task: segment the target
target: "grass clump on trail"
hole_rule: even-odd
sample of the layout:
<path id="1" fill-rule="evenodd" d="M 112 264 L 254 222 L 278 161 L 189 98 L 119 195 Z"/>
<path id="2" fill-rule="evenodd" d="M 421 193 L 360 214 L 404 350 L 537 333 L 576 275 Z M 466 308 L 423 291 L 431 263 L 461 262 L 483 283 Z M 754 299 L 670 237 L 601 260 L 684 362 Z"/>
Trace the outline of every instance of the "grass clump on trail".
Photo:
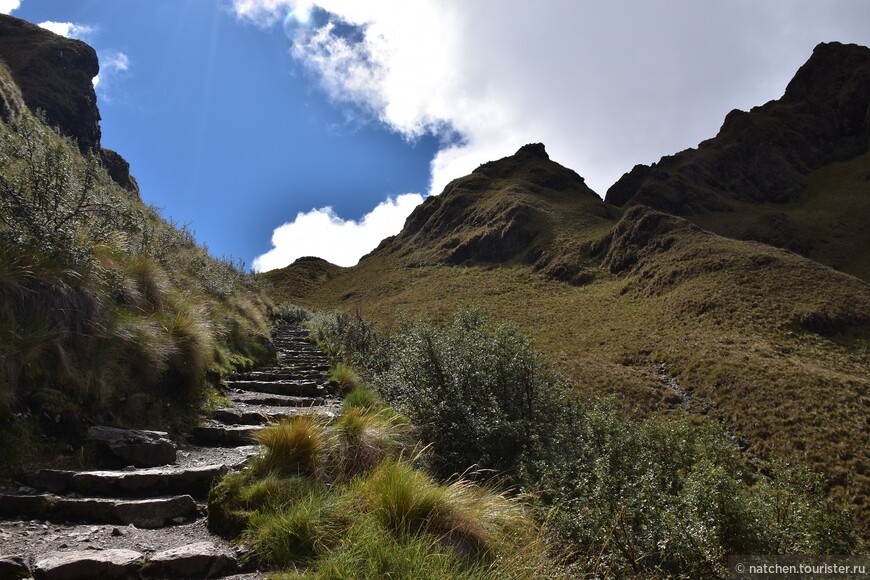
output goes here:
<path id="1" fill-rule="evenodd" d="M 252 548 L 257 561 L 273 569 L 286 571 L 289 577 L 337 577 L 370 578 L 393 577 L 494 577 L 503 564 L 522 556 L 526 578 L 548 565 L 537 530 L 525 509 L 516 501 L 462 480 L 443 485 L 421 470 L 408 423 L 368 394 L 356 395 L 349 396 L 363 404 L 347 406 L 337 418 L 328 423 L 310 416 L 299 416 L 267 427 L 257 436 L 265 451 L 246 469 L 223 479 L 209 499 L 209 528 L 238 538 Z"/>

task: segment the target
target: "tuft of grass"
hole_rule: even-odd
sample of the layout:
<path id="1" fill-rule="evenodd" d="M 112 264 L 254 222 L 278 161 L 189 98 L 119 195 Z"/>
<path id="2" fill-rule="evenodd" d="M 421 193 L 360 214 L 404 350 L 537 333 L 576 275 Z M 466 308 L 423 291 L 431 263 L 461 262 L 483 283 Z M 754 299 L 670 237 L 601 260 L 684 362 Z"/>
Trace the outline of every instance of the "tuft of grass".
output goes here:
<path id="1" fill-rule="evenodd" d="M 303 474 L 315 477 L 324 473 L 324 458 L 328 444 L 326 428 L 316 417 L 309 415 L 298 415 L 271 425 L 258 432 L 255 438 L 266 450 L 262 460 L 262 469 L 286 475 L 296 475 Z"/>
<path id="2" fill-rule="evenodd" d="M 457 481 L 445 486 L 437 484 L 433 479 L 404 462 L 384 460 L 360 488 L 360 492 L 385 527 L 399 537 L 415 536 L 424 531 L 433 535 L 462 555 L 477 557 L 487 548 L 489 524 L 502 523 L 499 517 L 507 517 L 509 512 L 517 513 L 515 505 L 498 513 L 497 507 L 502 498 L 465 481 Z"/>
<path id="3" fill-rule="evenodd" d="M 385 406 L 375 391 L 370 387 L 361 383 L 345 395 L 343 402 L 344 409 L 378 410 Z"/>
<path id="4" fill-rule="evenodd" d="M 395 458 L 400 456 L 411 447 L 412 440 L 409 436 L 409 426 L 403 418 L 387 407 L 375 412 L 372 408 L 346 407 L 335 421 L 333 426 L 335 437 L 337 459 L 340 466 L 340 476 L 346 479 L 350 479 L 359 474 L 372 470 L 386 458 Z"/>
<path id="5" fill-rule="evenodd" d="M 343 512 L 335 498 L 316 488 L 311 488 L 308 493 L 280 510 L 272 511 L 259 511 L 252 516 L 247 531 L 242 536 L 242 540 L 254 547 L 255 553 L 260 562 L 270 567 L 284 568 L 312 561 L 328 553 L 339 541 L 345 526 Z"/>
<path id="6" fill-rule="evenodd" d="M 330 368 L 329 379 L 330 383 L 337 387 L 342 394 L 348 393 L 353 390 L 361 384 L 361 380 L 357 373 L 348 365 L 341 363 L 337 363 Z"/>
<path id="7" fill-rule="evenodd" d="M 437 538 L 424 534 L 399 540 L 386 533 L 374 518 L 358 518 L 349 528 L 340 549 L 330 551 L 307 568 L 276 575 L 277 579 L 292 580 L 328 578 L 378 580 L 384 578 L 445 579 L 473 579 L 490 577 L 483 569 L 469 566 L 462 557 L 450 551 L 441 550 Z"/>

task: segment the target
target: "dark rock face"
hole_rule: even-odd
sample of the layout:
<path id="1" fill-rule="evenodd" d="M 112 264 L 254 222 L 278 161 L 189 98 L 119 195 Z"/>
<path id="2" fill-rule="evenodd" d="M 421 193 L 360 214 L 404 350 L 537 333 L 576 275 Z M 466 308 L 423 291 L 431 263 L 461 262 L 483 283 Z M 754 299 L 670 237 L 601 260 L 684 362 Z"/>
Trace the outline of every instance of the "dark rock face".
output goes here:
<path id="1" fill-rule="evenodd" d="M 111 178 L 118 184 L 132 194 L 139 195 L 139 187 L 134 177 L 130 174 L 129 163 L 120 155 L 114 151 L 102 147 L 99 152 L 100 159 L 103 166 Z"/>
<path id="2" fill-rule="evenodd" d="M 96 96 L 91 80 L 100 72 L 95 50 L 83 42 L 62 37 L 15 17 L 0 15 L 0 56 L 20 89 L 27 107 L 33 111 L 44 110 L 48 124 L 59 128 L 62 133 L 71 137 L 77 142 L 82 151 L 99 149 L 101 136 Z"/>
<path id="3" fill-rule="evenodd" d="M 866 151 L 870 137 L 870 48 L 828 42 L 818 45 L 810 58 L 789 84 L 782 98 L 746 112 L 735 110 L 727 115 L 717 136 L 692 149 L 664 158 L 651 166 L 636 166 L 608 190 L 605 200 L 615 205 L 643 204 L 678 215 L 689 215 L 709 211 L 728 211 L 736 202 L 783 203 L 795 200 L 804 189 L 809 172 L 831 161 L 848 159 Z"/>
<path id="4" fill-rule="evenodd" d="M 128 162 L 116 152 L 101 148 L 100 115 L 97 106 L 97 99 L 92 80 L 99 73 L 99 63 L 94 49 L 81 41 L 65 38 L 20 19 L 0 14 L 0 58 L 13 82 L 8 82 L 4 74 L 0 74 L 0 118 L 8 121 L 16 117 L 24 104 L 33 112 L 43 111 L 48 124 L 75 141 L 82 152 L 95 151 L 110 177 L 123 188 L 136 195 L 140 194 L 138 184 L 130 174 Z"/>

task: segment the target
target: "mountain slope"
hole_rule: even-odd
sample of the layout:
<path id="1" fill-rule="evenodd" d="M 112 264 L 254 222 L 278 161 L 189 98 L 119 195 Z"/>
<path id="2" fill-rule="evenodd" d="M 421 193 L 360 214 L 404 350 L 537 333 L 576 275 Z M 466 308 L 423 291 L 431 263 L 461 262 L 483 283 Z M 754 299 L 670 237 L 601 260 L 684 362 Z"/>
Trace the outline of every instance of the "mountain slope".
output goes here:
<path id="1" fill-rule="evenodd" d="M 862 222 L 870 210 L 868 145 L 870 141 L 870 48 L 829 42 L 818 46 L 789 84 L 782 98 L 746 112 L 734 110 L 727 116 L 717 136 L 694 148 L 664 158 L 651 166 L 637 165 L 607 191 L 606 202 L 620 206 L 641 204 L 684 217 L 720 234 L 741 239 L 750 239 L 789 249 L 846 272 L 870 279 L 870 234 Z"/>

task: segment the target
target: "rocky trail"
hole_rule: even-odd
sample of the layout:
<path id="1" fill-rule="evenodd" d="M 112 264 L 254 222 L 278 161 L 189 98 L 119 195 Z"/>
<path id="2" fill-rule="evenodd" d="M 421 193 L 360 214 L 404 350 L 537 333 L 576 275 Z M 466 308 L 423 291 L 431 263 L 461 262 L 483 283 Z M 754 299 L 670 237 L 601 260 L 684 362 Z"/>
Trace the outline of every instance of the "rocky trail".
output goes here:
<path id="1" fill-rule="evenodd" d="M 215 480 L 228 471 L 239 469 L 259 451 L 253 435 L 269 422 L 305 412 L 334 417 L 341 403 L 327 391 L 329 361 L 324 354 L 307 340 L 307 331 L 281 324 L 272 331 L 279 362 L 275 366 L 240 374 L 227 381 L 230 406 L 216 409 L 209 419 L 186 434 L 175 436 L 155 431 L 135 431 L 96 426 L 87 435 L 119 465 L 118 469 L 66 470 L 42 470 L 0 487 L 0 578 L 72 579 L 79 578 L 262 578 L 265 574 L 247 568 L 241 553 L 224 539 L 211 534 L 206 528 L 205 510 L 208 493 Z"/>

